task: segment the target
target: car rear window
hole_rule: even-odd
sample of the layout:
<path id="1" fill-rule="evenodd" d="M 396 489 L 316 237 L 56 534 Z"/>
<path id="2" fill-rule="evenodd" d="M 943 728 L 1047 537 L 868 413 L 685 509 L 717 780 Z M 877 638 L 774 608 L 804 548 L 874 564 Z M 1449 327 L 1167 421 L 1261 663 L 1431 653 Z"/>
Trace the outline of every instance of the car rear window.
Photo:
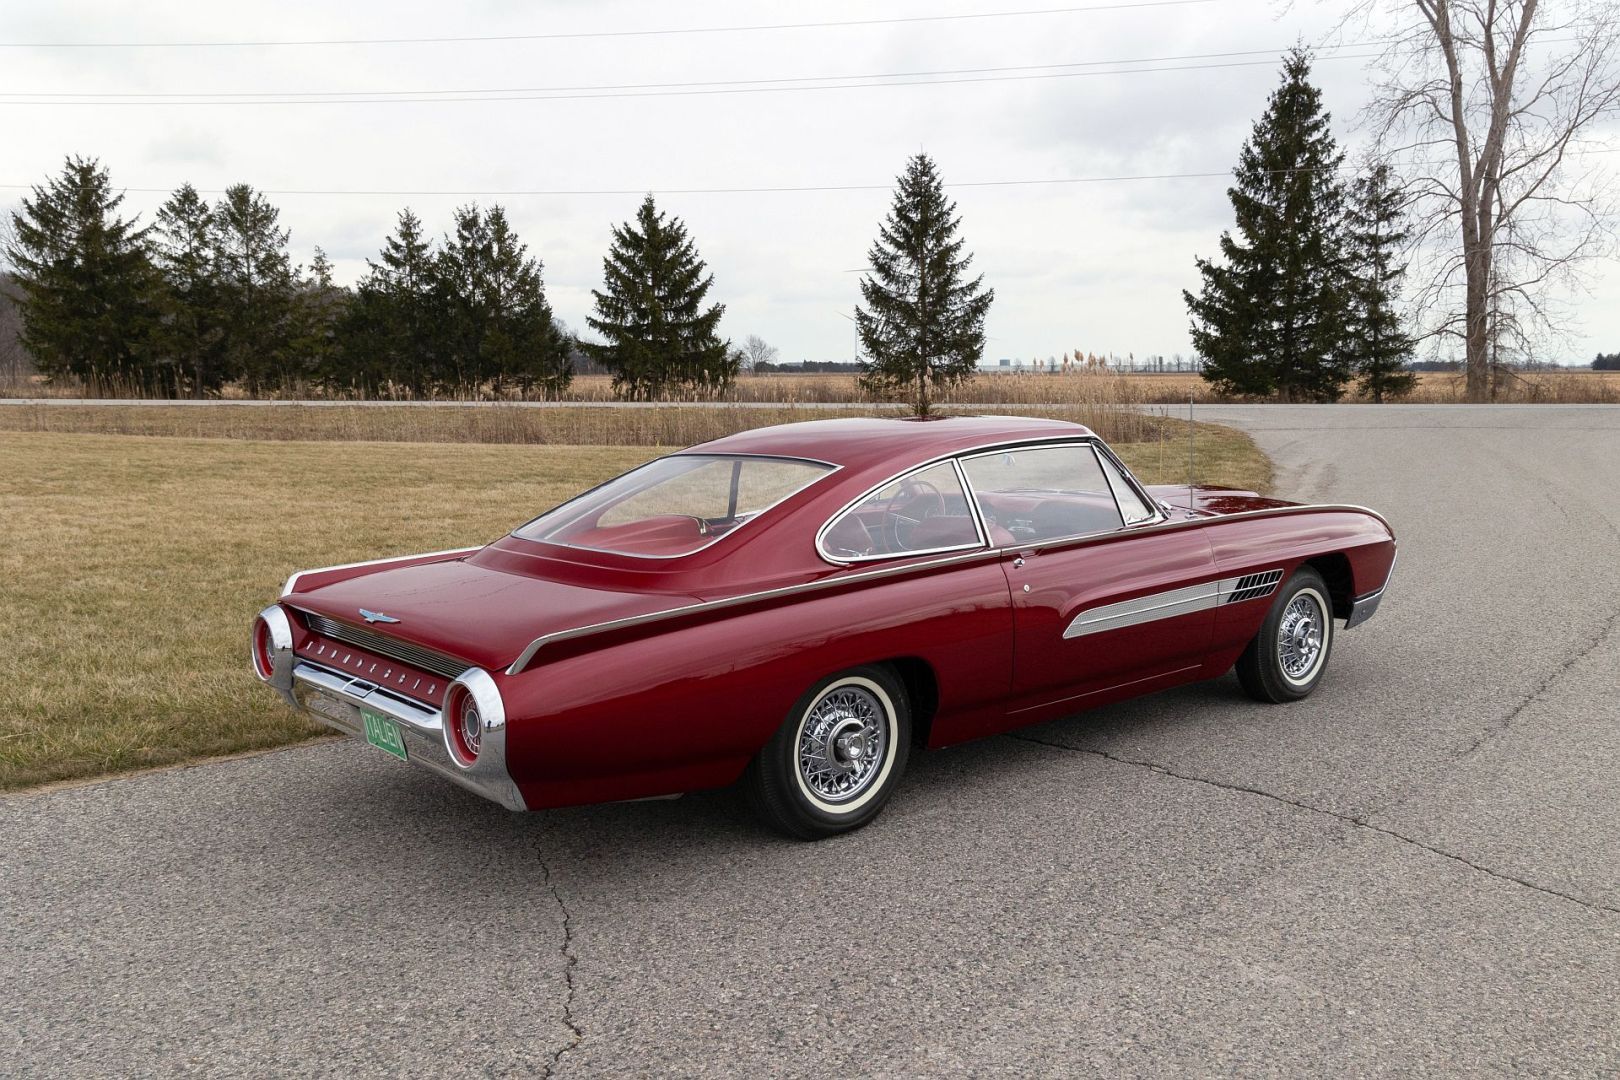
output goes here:
<path id="1" fill-rule="evenodd" d="M 552 510 L 515 531 L 518 538 L 612 553 L 645 557 L 674 557 L 689 554 L 712 544 L 830 472 L 833 465 L 801 459 L 731 455 L 676 454 L 656 460 L 620 476 Z"/>

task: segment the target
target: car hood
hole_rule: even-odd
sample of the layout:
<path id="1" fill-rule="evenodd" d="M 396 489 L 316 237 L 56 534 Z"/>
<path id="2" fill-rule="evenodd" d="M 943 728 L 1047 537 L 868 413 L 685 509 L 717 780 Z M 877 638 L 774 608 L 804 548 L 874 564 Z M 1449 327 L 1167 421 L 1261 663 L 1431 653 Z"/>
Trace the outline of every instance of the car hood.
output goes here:
<path id="1" fill-rule="evenodd" d="M 1167 485 L 1150 485 L 1145 488 L 1150 495 L 1162 503 L 1179 510 L 1193 510 L 1214 515 L 1223 515 L 1299 505 L 1291 502 L 1269 498 L 1252 491 L 1209 486 Z"/>
<path id="2" fill-rule="evenodd" d="M 656 612 L 692 603 L 698 598 L 682 594 L 616 591 L 560 582 L 529 574 L 514 573 L 457 559 L 382 570 L 285 596 L 281 602 L 291 607 L 355 625 L 494 670 L 507 667 L 537 636 L 583 626 Z M 359 610 L 363 608 L 399 621 L 366 624 Z"/>

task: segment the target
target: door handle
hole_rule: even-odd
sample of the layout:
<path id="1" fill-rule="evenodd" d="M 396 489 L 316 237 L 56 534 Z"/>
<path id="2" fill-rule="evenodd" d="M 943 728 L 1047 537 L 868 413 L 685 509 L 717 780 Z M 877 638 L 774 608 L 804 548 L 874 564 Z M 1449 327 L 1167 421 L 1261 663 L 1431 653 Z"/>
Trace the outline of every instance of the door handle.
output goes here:
<path id="1" fill-rule="evenodd" d="M 1022 568 L 1025 564 L 1025 560 L 1022 556 L 1018 556 L 1013 559 L 1011 564 L 1013 568 Z"/>

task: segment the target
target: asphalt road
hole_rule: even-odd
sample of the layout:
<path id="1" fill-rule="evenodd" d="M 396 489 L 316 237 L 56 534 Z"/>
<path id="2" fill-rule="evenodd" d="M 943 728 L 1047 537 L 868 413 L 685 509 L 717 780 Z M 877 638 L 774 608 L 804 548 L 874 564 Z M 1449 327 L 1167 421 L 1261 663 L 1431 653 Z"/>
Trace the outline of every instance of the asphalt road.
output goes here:
<path id="1" fill-rule="evenodd" d="M 0 800 L 0 1071 L 15 1075 L 167 1074 L 916 1076 L 973 1074 L 1613 1075 L 1620 1070 L 1620 452 L 1620 408 L 1206 408 L 1251 429 L 1280 465 L 1280 491 L 1297 498 L 1365 503 L 1386 512 L 1402 538 L 1399 574 L 1377 617 L 1339 639 L 1324 686 L 1305 704 L 1264 708 L 1242 698 L 1232 677 L 914 760 L 906 785 L 875 825 L 855 835 L 809 846 L 762 835 L 725 793 L 514 817 L 351 742 Z"/>

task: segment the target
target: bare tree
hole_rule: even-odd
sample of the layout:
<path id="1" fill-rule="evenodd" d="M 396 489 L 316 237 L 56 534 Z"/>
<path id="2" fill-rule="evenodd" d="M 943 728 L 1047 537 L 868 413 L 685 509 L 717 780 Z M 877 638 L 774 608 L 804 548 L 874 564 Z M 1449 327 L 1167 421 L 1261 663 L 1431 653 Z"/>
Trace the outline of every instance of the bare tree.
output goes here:
<path id="1" fill-rule="evenodd" d="M 1599 141 L 1604 123 L 1620 114 L 1620 9 L 1615 0 L 1569 0 L 1555 7 L 1536 0 L 1362 0 L 1352 17 L 1386 43 L 1377 68 L 1378 91 L 1368 113 L 1381 155 L 1412 183 L 1415 306 L 1425 333 L 1437 340 L 1460 340 L 1465 348 L 1468 400 L 1483 401 L 1494 395 L 1495 356 L 1530 347 L 1539 336 L 1561 329 L 1559 297 L 1579 281 L 1588 261 L 1611 250 L 1613 201 L 1604 170 L 1589 155 L 1609 148 Z"/>
<path id="2" fill-rule="evenodd" d="M 742 344 L 743 368 L 750 373 L 757 372 L 762 364 L 774 363 L 780 351 L 757 335 L 749 335 Z"/>

